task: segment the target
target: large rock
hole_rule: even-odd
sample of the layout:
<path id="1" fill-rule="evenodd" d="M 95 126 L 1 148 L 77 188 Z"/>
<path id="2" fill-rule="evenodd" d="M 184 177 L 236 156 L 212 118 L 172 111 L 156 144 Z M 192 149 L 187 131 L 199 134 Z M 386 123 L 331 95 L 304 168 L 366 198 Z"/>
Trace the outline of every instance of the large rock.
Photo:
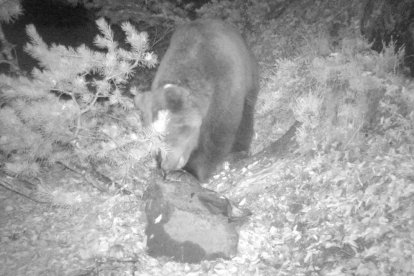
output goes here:
<path id="1" fill-rule="evenodd" d="M 148 220 L 146 229 L 148 253 L 154 257 L 164 256 L 171 257 L 174 261 L 193 263 L 218 258 L 229 258 L 235 255 L 237 251 L 238 235 L 233 221 L 246 216 L 250 212 L 241 210 L 231 204 L 229 200 L 219 196 L 214 192 L 203 188 L 192 178 L 187 176 L 186 180 L 157 180 L 146 190 L 146 215 Z"/>

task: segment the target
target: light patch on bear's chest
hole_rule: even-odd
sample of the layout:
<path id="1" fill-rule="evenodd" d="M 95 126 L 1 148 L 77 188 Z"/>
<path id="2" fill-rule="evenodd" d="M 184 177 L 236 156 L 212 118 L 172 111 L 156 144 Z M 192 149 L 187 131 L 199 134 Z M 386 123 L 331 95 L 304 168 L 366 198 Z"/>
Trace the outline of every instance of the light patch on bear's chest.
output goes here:
<path id="1" fill-rule="evenodd" d="M 159 110 L 158 113 L 157 120 L 152 123 L 152 126 L 153 128 L 157 133 L 166 134 L 167 130 L 167 127 L 170 120 L 170 111 L 166 110 Z"/>

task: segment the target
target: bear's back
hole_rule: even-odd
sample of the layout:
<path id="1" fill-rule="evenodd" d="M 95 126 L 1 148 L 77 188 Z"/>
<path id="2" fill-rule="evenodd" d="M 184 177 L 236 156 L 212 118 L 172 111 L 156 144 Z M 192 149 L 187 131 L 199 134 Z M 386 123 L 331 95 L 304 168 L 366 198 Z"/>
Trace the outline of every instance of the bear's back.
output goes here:
<path id="1" fill-rule="evenodd" d="M 243 39 L 235 29 L 222 21 L 209 19 L 190 22 L 178 27 L 171 39 L 170 45 L 161 63 L 152 85 L 152 91 L 168 83 L 173 83 L 186 86 L 196 91 L 202 86 L 205 90 L 205 86 L 212 83 L 221 84 L 225 84 L 235 90 L 244 88 L 239 86 L 252 86 L 256 85 L 254 77 L 256 74 L 256 65 L 251 53 L 247 48 Z"/>

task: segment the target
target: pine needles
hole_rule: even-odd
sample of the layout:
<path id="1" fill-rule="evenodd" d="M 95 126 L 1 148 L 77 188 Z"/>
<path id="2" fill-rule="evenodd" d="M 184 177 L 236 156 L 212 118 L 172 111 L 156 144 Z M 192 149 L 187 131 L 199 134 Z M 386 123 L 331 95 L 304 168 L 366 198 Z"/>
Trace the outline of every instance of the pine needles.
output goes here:
<path id="1" fill-rule="evenodd" d="M 0 111 L 0 127 L 1 131 L 0 150 L 6 161 L 4 167 L 10 174 L 32 176 L 37 175 L 43 166 L 61 161 L 70 162 L 78 162 L 104 160 L 116 165 L 129 167 L 141 158 L 147 155 L 148 151 L 144 145 L 145 140 L 142 135 L 135 135 L 141 131 L 140 119 L 135 112 L 129 112 L 125 118 L 125 111 L 133 110 L 133 102 L 131 98 L 124 95 L 125 85 L 137 67 L 153 67 L 157 62 L 156 56 L 149 51 L 147 33 L 139 33 L 131 24 L 126 23 L 121 26 L 126 33 L 126 42 L 131 45 L 131 51 L 121 49 L 113 37 L 113 32 L 104 19 L 98 19 L 97 24 L 101 34 L 96 37 L 94 44 L 103 50 L 99 52 L 94 51 L 83 45 L 76 48 L 53 44 L 48 46 L 39 35 L 32 24 L 26 28 L 30 41 L 24 48 L 30 55 L 39 61 L 41 69 L 33 69 L 31 78 L 25 77 L 16 78 L 0 74 L 2 95 L 5 105 Z M 108 119 L 108 109 L 116 110 L 120 107 L 124 114 L 118 113 L 119 119 Z M 141 146 L 142 150 L 130 150 Z"/>

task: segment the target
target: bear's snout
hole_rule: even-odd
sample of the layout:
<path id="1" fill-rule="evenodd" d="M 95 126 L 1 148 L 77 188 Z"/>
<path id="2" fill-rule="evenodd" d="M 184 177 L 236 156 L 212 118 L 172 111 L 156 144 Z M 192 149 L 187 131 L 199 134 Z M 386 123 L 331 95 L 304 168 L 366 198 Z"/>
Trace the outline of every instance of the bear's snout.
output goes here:
<path id="1" fill-rule="evenodd" d="M 182 169 L 187 161 L 181 154 L 178 154 L 174 152 L 169 152 L 163 156 L 160 151 L 159 151 L 156 158 L 159 166 L 162 170 L 167 172 L 170 171 Z"/>

